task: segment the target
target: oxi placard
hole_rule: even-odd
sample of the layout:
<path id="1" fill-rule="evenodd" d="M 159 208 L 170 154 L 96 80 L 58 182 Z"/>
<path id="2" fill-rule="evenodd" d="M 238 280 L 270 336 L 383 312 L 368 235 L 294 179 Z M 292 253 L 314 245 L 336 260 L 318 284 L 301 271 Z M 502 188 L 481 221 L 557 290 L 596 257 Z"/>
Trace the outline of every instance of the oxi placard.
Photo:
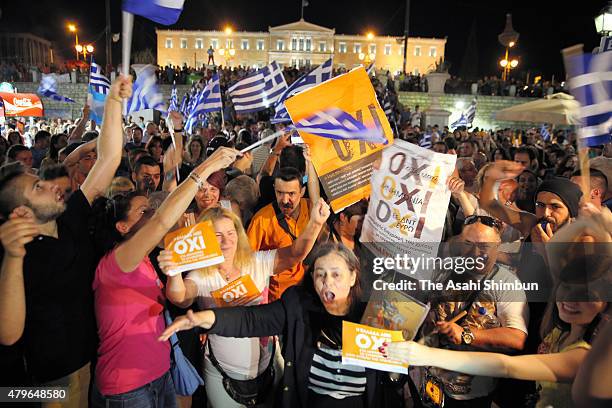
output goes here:
<path id="1" fill-rule="evenodd" d="M 205 221 L 192 226 L 179 229 L 166 235 L 164 239 L 165 249 L 172 251 L 173 257 L 176 267 L 170 270 L 168 275 L 172 276 L 185 271 L 206 267 L 222 263 L 224 258 L 219 246 L 212 223 L 209 221 Z"/>
<path id="2" fill-rule="evenodd" d="M 384 342 L 403 341 L 402 332 L 375 328 L 345 321 L 343 321 L 342 336 L 342 363 L 351 364 L 384 371 L 406 374 L 408 366 L 403 364 L 399 361 L 384 357 L 377 349 L 382 346 Z"/>
<path id="3" fill-rule="evenodd" d="M 210 292 L 213 298 L 218 307 L 230 307 L 247 305 L 256 299 L 260 297 L 261 293 L 256 286 L 252 279 L 249 275 L 244 275 L 220 289 Z"/>

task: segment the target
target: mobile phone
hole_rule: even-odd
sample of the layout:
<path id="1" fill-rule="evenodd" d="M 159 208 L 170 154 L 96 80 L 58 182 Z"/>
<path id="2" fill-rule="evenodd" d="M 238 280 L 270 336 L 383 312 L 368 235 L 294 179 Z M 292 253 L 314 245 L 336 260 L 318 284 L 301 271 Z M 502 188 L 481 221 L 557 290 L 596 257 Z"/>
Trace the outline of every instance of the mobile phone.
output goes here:
<path id="1" fill-rule="evenodd" d="M 305 143 L 301 137 L 297 134 L 292 134 L 291 137 L 291 143 L 294 144 L 305 144 Z"/>
<path id="2" fill-rule="evenodd" d="M 232 209 L 231 202 L 228 200 L 220 200 L 219 203 L 221 207 L 226 209 L 230 210 Z"/>
<path id="3" fill-rule="evenodd" d="M 545 220 L 540 222 L 540 225 L 545 232 L 548 224 L 548 221 Z"/>

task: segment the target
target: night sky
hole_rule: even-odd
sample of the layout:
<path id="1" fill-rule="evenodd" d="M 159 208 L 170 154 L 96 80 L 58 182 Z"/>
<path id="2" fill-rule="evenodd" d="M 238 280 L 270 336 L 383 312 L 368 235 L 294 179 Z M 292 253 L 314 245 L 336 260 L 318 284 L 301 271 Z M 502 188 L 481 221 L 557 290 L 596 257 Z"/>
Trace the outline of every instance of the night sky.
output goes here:
<path id="1" fill-rule="evenodd" d="M 411 0 L 410 36 L 447 37 L 446 58 L 451 64 L 451 73 L 475 72 L 479 76 L 500 73 L 497 64 L 504 51 L 497 41 L 497 35 L 503 31 L 506 13 L 512 13 L 514 29 L 521 34 L 516 51 L 522 62 L 515 75 L 524 77 L 529 69 L 532 78 L 538 74 L 561 77 L 564 71 L 560 51 L 563 47 L 583 43 L 587 52 L 599 44 L 599 36 L 595 31 L 593 19 L 606 4 L 604 0 L 561 1 L 539 1 L 459 0 L 455 1 Z M 96 0 L 32 2 L 26 7 L 18 1 L 1 0 L 0 30 L 25 32 L 30 31 L 55 42 L 55 52 L 70 57 L 74 39 L 65 28 L 68 21 L 76 22 L 80 29 L 79 40 L 96 45 L 96 61 L 105 63 L 104 36 L 105 15 L 104 0 Z M 269 26 L 284 24 L 299 19 L 301 0 L 186 0 L 182 16 L 172 29 L 220 29 L 229 22 L 238 31 L 266 31 Z M 404 27 L 405 0 L 309 0 L 310 4 L 305 10 L 305 19 L 316 24 L 335 28 L 337 33 L 348 34 L 364 33 L 371 30 L 378 34 L 402 36 Z M 136 16 L 133 50 L 157 47 L 153 23 Z M 119 0 L 111 0 L 112 32 L 119 32 L 121 28 Z M 475 29 L 475 47 L 468 53 L 468 36 Z M 113 44 L 113 56 L 115 63 L 120 57 L 120 43 Z"/>

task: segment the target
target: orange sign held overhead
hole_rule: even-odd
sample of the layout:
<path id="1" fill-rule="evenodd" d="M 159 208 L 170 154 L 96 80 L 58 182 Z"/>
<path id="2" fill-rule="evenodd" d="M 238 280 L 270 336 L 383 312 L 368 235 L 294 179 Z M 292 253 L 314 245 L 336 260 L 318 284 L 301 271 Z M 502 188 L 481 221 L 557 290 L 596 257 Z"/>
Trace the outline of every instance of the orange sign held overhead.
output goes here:
<path id="1" fill-rule="evenodd" d="M 169 275 L 172 276 L 185 271 L 206 267 L 224 262 L 224 258 L 217 240 L 213 226 L 211 221 L 205 221 L 192 226 L 187 227 L 171 232 L 164 237 L 165 249 L 172 251 L 176 268 L 171 270 Z"/>
<path id="2" fill-rule="evenodd" d="M 338 108 L 348 113 L 368 127 L 377 127 L 389 143 L 385 145 L 356 140 L 338 140 L 325 138 L 300 131 L 300 135 L 306 144 L 310 146 L 312 160 L 334 212 L 338 212 L 363 198 L 369 197 L 371 191 L 370 180 L 372 172 L 372 165 L 384 147 L 393 143 L 393 133 L 384 112 L 380 106 L 368 75 L 363 66 L 299 93 L 285 101 L 285 105 L 294 123 L 330 108 Z"/>
<path id="3" fill-rule="evenodd" d="M 12 93 L 0 92 L 0 97 L 2 100 L 4 107 L 4 115 L 8 117 L 21 116 L 27 116 L 40 117 L 44 116 L 44 110 L 43 105 L 39 97 L 34 94 Z"/>
<path id="4" fill-rule="evenodd" d="M 249 275 L 244 275 L 228 284 L 222 288 L 215 291 L 210 292 L 218 307 L 230 307 L 248 305 L 261 296 L 261 293 Z"/>
<path id="5" fill-rule="evenodd" d="M 346 321 L 343 321 L 342 332 L 342 363 L 356 365 L 384 371 L 407 374 L 407 366 L 399 361 L 384 357 L 382 353 L 378 350 L 385 342 L 399 341 L 403 341 L 402 331 L 380 329 Z"/>

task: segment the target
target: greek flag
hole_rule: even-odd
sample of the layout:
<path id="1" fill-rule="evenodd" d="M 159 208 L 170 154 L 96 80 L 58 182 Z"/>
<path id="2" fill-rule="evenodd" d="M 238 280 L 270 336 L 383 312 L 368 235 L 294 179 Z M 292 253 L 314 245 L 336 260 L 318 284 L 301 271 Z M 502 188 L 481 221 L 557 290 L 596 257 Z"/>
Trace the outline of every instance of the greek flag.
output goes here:
<path id="1" fill-rule="evenodd" d="M 393 110 L 389 96 L 389 92 L 386 89 L 383 97 L 382 104 L 381 104 L 385 114 L 390 121 L 392 121 Z"/>
<path id="2" fill-rule="evenodd" d="M 233 102 L 236 114 L 253 112 L 265 109 L 276 103 L 287 88 L 287 85 L 282 70 L 275 61 L 267 66 L 241 80 L 229 88 L 228 92 Z"/>
<path id="3" fill-rule="evenodd" d="M 326 138 L 341 140 L 362 140 L 374 143 L 387 144 L 388 142 L 383 133 L 382 129 L 375 127 L 371 128 L 367 127 L 345 111 L 337 108 L 328 108 L 309 117 L 298 121 L 294 126 L 298 131 L 303 131 L 307 133 Z"/>
<path id="4" fill-rule="evenodd" d="M 110 90 L 110 82 L 101 72 L 101 67 L 92 60 L 90 67 L 90 73 L 87 99 L 87 103 L 90 107 L 90 118 L 94 120 L 98 124 L 102 123 L 104 108 L 106 97 Z"/>
<path id="5" fill-rule="evenodd" d="M 178 100 L 176 86 L 175 82 L 174 81 L 173 86 L 173 87 L 171 91 L 170 101 L 170 105 L 168 109 L 169 113 L 171 111 L 179 111 L 178 102 Z"/>
<path id="6" fill-rule="evenodd" d="M 419 142 L 419 146 L 428 149 L 432 147 L 432 134 L 428 133 L 424 134 Z"/>
<path id="7" fill-rule="evenodd" d="M 466 127 L 468 127 L 468 121 L 464 113 L 462 113 L 459 119 L 455 122 L 450 125 L 451 128 Z"/>
<path id="8" fill-rule="evenodd" d="M 155 109 L 163 112 L 167 111 L 162 93 L 159 90 L 156 83 L 155 67 L 151 65 L 133 65 L 137 77 L 133 87 L 132 95 L 127 102 L 124 114 L 127 115 L 133 112 L 148 109 Z"/>
<path id="9" fill-rule="evenodd" d="M 188 97 L 187 93 L 185 93 L 182 100 L 179 111 L 185 116 L 187 114 Z"/>
<path id="10" fill-rule="evenodd" d="M 578 130 L 578 138 L 587 146 L 597 146 L 612 142 L 611 130 L 612 123 L 612 51 L 596 54 L 584 54 L 571 57 L 566 60 L 566 70 L 568 74 L 568 81 L 570 92 L 581 105 L 578 114 L 583 126 Z"/>
<path id="11" fill-rule="evenodd" d="M 473 99 L 470 105 L 465 111 L 464 113 L 468 124 L 467 127 L 471 127 L 474 121 L 476 113 L 476 109 L 477 103 L 476 99 Z"/>
<path id="12" fill-rule="evenodd" d="M 545 124 L 542 124 L 540 129 L 540 133 L 544 141 L 549 141 L 551 136 Z"/>
<path id="13" fill-rule="evenodd" d="M 287 111 L 284 105 L 284 101 L 290 97 L 313 86 L 328 80 L 332 77 L 333 62 L 333 58 L 331 58 L 313 70 L 309 73 L 304 75 L 299 78 L 284 91 L 275 106 L 275 114 L 270 123 L 275 123 L 290 122 L 291 120 Z"/>
<path id="14" fill-rule="evenodd" d="M 201 116 L 206 113 L 216 111 L 222 109 L 222 105 L 220 85 L 219 75 L 215 74 L 198 95 L 195 105 L 188 117 L 186 123 L 186 128 L 188 133 L 192 133 L 192 131 Z"/>
<path id="15" fill-rule="evenodd" d="M 367 71 L 368 76 L 371 76 L 375 74 L 375 63 L 373 60 L 370 65 L 366 68 L 366 73 Z"/>
<path id="16" fill-rule="evenodd" d="M 173 25 L 178 19 L 182 11 L 184 0 L 123 0 L 122 10 L 133 14 L 141 16 L 163 25 Z"/>
<path id="17" fill-rule="evenodd" d="M 54 74 L 49 74 L 47 75 L 43 74 L 40 85 L 38 89 L 38 93 L 44 96 L 60 102 L 69 102 L 74 103 L 75 101 L 73 99 L 57 94 L 57 80 Z"/>

